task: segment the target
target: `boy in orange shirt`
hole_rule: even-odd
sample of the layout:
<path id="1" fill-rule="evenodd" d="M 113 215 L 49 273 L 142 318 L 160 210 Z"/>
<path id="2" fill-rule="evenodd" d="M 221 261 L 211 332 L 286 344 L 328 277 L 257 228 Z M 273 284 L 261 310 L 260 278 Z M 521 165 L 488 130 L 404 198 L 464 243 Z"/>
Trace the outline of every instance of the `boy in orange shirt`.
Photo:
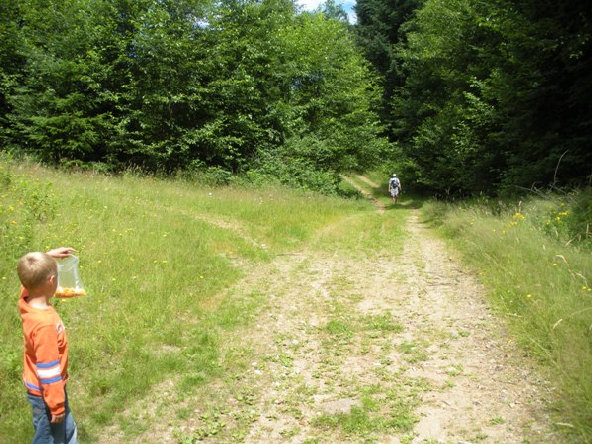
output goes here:
<path id="1" fill-rule="evenodd" d="M 70 248 L 61 248 L 45 253 L 36 252 L 27 254 L 20 259 L 17 270 L 22 285 L 20 299 L 18 304 L 23 325 L 24 339 L 24 366 L 23 379 L 27 392 L 28 399 L 32 406 L 35 433 L 33 444 L 41 443 L 54 444 L 77 444 L 77 428 L 69 408 L 66 389 L 68 358 L 68 344 L 64 326 L 57 312 L 50 304 L 50 300 L 56 292 L 58 281 L 57 264 L 54 258 L 68 257 L 74 250 Z"/>

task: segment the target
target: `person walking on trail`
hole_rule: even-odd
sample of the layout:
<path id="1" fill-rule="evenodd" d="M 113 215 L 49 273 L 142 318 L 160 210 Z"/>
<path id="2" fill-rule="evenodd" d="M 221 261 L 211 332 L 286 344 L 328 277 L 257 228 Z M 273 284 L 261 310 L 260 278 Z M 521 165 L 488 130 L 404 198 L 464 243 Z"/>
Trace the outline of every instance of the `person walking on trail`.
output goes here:
<path id="1" fill-rule="evenodd" d="M 402 189 L 401 181 L 400 180 L 397 176 L 396 174 L 393 174 L 389 181 L 389 192 L 393 200 L 393 203 L 396 204 L 398 199 L 398 197 Z"/>

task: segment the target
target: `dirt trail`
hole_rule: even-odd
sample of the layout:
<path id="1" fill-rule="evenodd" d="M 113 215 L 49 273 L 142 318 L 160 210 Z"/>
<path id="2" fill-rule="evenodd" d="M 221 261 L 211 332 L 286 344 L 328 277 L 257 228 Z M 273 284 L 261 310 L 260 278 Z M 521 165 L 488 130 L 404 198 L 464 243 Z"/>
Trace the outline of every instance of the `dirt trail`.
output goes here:
<path id="1" fill-rule="evenodd" d="M 518 443 L 530 439 L 534 442 L 552 442 L 542 404 L 544 384 L 512 344 L 483 302 L 483 291 L 475 280 L 451 260 L 442 242 L 429 236 L 415 214 L 410 218 L 408 240 L 403 254 L 396 265 L 379 255 L 362 262 L 318 254 L 296 258 L 280 267 L 289 278 L 280 288 L 274 287 L 271 311 L 258 322 L 260 357 L 251 369 L 258 374 L 268 388 L 252 407 L 258 413 L 244 442 L 251 443 L 290 442 L 299 443 L 314 437 L 319 442 L 361 442 L 363 436 L 375 442 L 483 442 Z M 379 404 L 369 409 L 377 420 L 359 424 L 361 435 L 342 431 L 367 404 Z M 330 427 L 342 421 L 342 427 Z"/>
<path id="2" fill-rule="evenodd" d="M 365 188 L 361 187 L 354 181 L 350 177 L 342 176 L 342 179 L 351 185 L 359 191 L 364 197 L 372 202 L 376 208 L 379 214 L 384 214 L 386 207 L 384 203 L 377 199 Z M 369 179 L 364 176 L 359 175 L 355 177 L 376 190 L 380 186 Z"/>
<path id="3" fill-rule="evenodd" d="M 244 279 L 224 296 L 248 299 L 255 288 L 267 300 L 256 319 L 242 332 L 230 334 L 222 344 L 227 361 L 246 354 L 249 359 L 242 371 L 205 388 L 198 397 L 183 400 L 193 413 L 178 426 L 158 420 L 135 442 L 233 442 L 256 443 L 332 443 L 353 442 L 404 443 L 492 443 L 555 442 L 543 400 L 551 398 L 551 391 L 508 336 L 499 320 L 488 311 L 479 282 L 459 265 L 441 240 L 437 239 L 420 223 L 417 210 L 410 210 L 404 248 L 398 256 L 377 248 L 372 254 L 332 253 L 310 248 L 297 254 L 281 256 Z M 155 389 L 155 397 L 168 395 L 171 383 Z M 158 416 L 167 417 L 167 410 L 160 409 Z M 375 217 L 397 217 L 383 212 Z"/>

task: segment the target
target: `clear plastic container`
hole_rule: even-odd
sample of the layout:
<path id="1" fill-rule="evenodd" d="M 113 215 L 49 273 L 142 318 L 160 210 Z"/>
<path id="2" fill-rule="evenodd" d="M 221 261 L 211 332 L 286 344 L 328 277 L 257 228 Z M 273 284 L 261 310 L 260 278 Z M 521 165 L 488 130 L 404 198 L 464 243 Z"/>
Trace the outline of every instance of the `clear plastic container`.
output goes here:
<path id="1" fill-rule="evenodd" d="M 64 259 L 58 260 L 58 287 L 55 296 L 59 298 L 67 298 L 87 295 L 79 274 L 79 257 L 72 255 Z"/>

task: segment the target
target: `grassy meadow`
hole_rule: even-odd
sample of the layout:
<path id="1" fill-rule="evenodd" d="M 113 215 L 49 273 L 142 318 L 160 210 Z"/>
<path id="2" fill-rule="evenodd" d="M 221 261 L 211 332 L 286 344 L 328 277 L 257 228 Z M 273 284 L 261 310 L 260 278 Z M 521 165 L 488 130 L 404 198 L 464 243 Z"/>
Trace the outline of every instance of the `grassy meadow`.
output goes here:
<path id="1" fill-rule="evenodd" d="M 0 443 L 25 443 L 31 438 L 30 411 L 20 379 L 22 364 L 22 334 L 16 306 L 19 285 L 15 270 L 17 258 L 28 251 L 70 246 L 76 248 L 81 261 L 81 274 L 88 296 L 71 300 L 54 300 L 68 330 L 71 359 L 69 391 L 76 416 L 80 418 L 81 442 L 96 442 L 101 430 L 113 422 L 127 403 L 144 398 L 157 383 L 175 374 L 176 390 L 183 391 L 208 382 L 224 371 L 218 349 L 219 332 L 243 325 L 255 315 L 262 302 L 255 290 L 250 300 L 220 299 L 221 291 L 236 282 L 244 273 L 282 253 L 295 250 L 321 228 L 339 221 L 361 209 L 371 210 L 367 202 L 326 197 L 275 187 L 255 189 L 226 187 L 208 188 L 184 181 L 127 176 L 111 177 L 62 173 L 37 167 L 1 163 L 0 168 L 0 235 L 2 239 L 0 261 L 0 325 L 2 340 L 0 347 Z"/>
<path id="2" fill-rule="evenodd" d="M 461 204 L 428 203 L 424 208 L 424 219 L 434 225 L 464 254 L 465 261 L 479 273 L 480 280 L 489 288 L 491 305 L 508 319 L 507 323 L 515 341 L 537 357 L 548 373 L 551 381 L 558 389 L 558 399 L 555 405 L 557 425 L 578 442 L 589 442 L 592 438 L 592 314 L 592 255 L 585 220 L 590 221 L 586 191 L 574 194 L 558 194 L 540 195 L 512 204 L 485 201 Z"/>
<path id="3" fill-rule="evenodd" d="M 68 330 L 71 358 L 69 392 L 74 413 L 79 420 L 81 442 L 101 442 L 101 434 L 115 424 L 129 437 L 139 436 L 148 425 L 144 419 L 125 409 L 132 404 L 137 410 L 166 380 L 171 383 L 173 403 L 205 386 L 241 373 L 251 363 L 248 351 L 235 350 L 236 356 L 223 356 L 221 341 L 252 322 L 269 303 L 260 288 L 248 289 L 246 297 L 226 291 L 243 277 L 280 256 L 306 248 L 365 260 L 371 255 L 400 251 L 405 239 L 405 221 L 411 209 L 420 209 L 424 220 L 448 238 L 490 291 L 490 303 L 506 320 L 514 341 L 537 357 L 558 392 L 555 408 L 558 426 L 573 442 L 589 442 L 592 437 L 592 284 L 592 257 L 586 231 L 586 205 L 572 196 L 547 195 L 512 204 L 484 201 L 460 204 L 446 204 L 415 199 L 404 193 L 399 206 L 393 207 L 386 192 L 386 179 L 377 173 L 367 176 L 378 188 L 358 177 L 349 178 L 385 205 L 386 217 L 376 217 L 375 208 L 364 200 L 332 198 L 279 187 L 209 187 L 180 179 L 64 173 L 29 164 L 19 165 L 0 161 L 0 316 L 0 443 L 16 444 L 31 440 L 30 410 L 22 385 L 22 332 L 16 306 L 19 285 L 15 270 L 17 259 L 26 252 L 64 246 L 75 247 L 81 260 L 81 274 L 88 296 L 71 300 L 54 300 Z M 356 329 L 339 317 L 326 325 L 326 333 L 339 339 Z M 332 423 L 336 418 L 329 418 L 317 427 L 350 427 Z M 344 194 L 356 194 L 352 185 L 342 183 Z M 212 418 L 204 418 L 204 427 L 218 427 Z M 177 415 L 191 415 L 193 411 L 182 406 Z M 193 436 L 180 436 L 180 442 L 193 442 Z M 158 402 L 145 408 L 158 411 Z M 335 352 L 333 344 L 326 353 Z"/>

